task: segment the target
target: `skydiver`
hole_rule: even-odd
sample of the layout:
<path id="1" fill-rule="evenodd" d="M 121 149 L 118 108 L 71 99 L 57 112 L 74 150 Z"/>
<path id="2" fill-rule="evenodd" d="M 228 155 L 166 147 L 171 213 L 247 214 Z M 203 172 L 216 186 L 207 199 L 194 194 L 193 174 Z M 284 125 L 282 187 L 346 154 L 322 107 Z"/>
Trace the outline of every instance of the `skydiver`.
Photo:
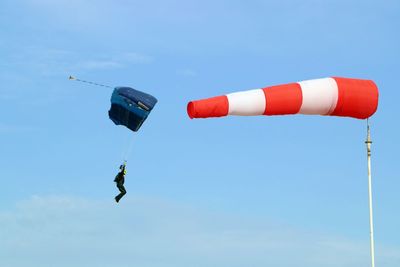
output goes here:
<path id="1" fill-rule="evenodd" d="M 127 192 L 124 186 L 125 177 L 124 177 L 126 174 L 126 162 L 124 162 L 119 168 L 120 170 L 118 174 L 116 176 L 114 180 L 115 183 L 116 181 L 116 185 L 120 192 L 115 198 L 115 201 L 118 203 L 120 200 Z"/>

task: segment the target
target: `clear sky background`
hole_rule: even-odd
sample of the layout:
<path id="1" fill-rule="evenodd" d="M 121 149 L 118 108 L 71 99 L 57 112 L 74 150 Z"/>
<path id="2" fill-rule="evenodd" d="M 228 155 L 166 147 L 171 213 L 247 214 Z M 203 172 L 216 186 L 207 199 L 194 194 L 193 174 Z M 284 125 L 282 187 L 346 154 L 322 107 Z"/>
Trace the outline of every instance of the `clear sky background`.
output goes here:
<path id="1" fill-rule="evenodd" d="M 0 177 L 2 182 L 0 200 L 0 266 L 81 267 L 139 266 L 144 267 L 253 267 L 264 266 L 287 267 L 360 267 L 370 265 L 366 150 L 365 146 L 366 122 L 356 119 L 315 116 L 237 117 L 203 120 L 189 120 L 185 107 L 189 100 L 295 81 L 333 76 L 373 79 L 380 89 L 379 109 L 371 120 L 376 252 L 376 266 L 400 267 L 399 121 L 400 1 L 389 1 L 214 1 L 42 0 L 0 0 Z M 69 75 L 114 86 L 130 86 L 155 95 L 159 102 L 139 132 L 134 134 L 125 128 L 115 126 L 108 118 L 111 90 L 68 81 Z M 127 145 L 133 137 L 133 149 L 129 158 L 126 186 L 128 193 L 117 206 L 113 198 L 117 192 L 113 180 Z"/>

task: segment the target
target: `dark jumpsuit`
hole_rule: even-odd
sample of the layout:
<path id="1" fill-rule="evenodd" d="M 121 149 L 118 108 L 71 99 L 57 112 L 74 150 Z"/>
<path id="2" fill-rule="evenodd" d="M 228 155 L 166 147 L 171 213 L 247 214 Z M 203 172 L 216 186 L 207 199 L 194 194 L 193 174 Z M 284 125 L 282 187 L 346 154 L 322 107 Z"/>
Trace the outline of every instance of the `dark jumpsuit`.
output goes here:
<path id="1" fill-rule="evenodd" d="M 120 202 L 119 201 L 127 192 L 124 186 L 124 176 L 125 168 L 123 168 L 116 176 L 114 180 L 115 183 L 116 181 L 116 185 L 120 192 L 115 198 L 116 202 Z"/>

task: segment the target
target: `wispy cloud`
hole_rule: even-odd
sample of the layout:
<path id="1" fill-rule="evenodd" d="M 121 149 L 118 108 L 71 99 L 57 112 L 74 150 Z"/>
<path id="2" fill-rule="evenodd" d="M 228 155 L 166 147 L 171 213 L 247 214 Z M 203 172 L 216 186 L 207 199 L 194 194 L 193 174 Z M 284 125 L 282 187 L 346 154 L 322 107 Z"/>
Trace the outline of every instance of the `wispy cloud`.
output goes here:
<path id="1" fill-rule="evenodd" d="M 197 72 L 191 69 L 180 69 L 175 72 L 178 74 L 178 75 L 192 77 L 197 76 Z"/>
<path id="2" fill-rule="evenodd" d="M 124 66 L 120 63 L 115 61 L 109 60 L 101 60 L 97 61 L 93 60 L 88 60 L 90 61 L 85 61 L 77 63 L 75 66 L 79 69 L 93 70 L 100 69 L 111 69 L 120 68 Z"/>
<path id="3" fill-rule="evenodd" d="M 75 51 L 40 47 L 23 47 L 14 53 L 9 53 L 5 59 L 1 63 L 5 69 L 8 67 L 15 67 L 19 69 L 19 72 L 31 72 L 48 76 L 75 72 L 96 70 L 128 68 L 132 65 L 143 64 L 148 64 L 152 63 L 154 59 L 150 56 L 135 52 L 128 52 L 113 54 L 102 53 L 101 56 L 88 53 L 83 57 L 82 54 Z"/>
<path id="4" fill-rule="evenodd" d="M 36 131 L 39 129 L 32 127 L 29 126 L 13 125 L 0 122 L 0 134 L 7 134 L 21 133 Z"/>
<path id="5" fill-rule="evenodd" d="M 116 59 L 119 61 L 128 63 L 133 64 L 148 64 L 153 62 L 154 60 L 154 58 L 150 56 L 143 54 L 131 52 L 129 52 L 118 56 Z"/>
<path id="6" fill-rule="evenodd" d="M 115 69 L 120 68 L 129 67 L 129 65 L 144 64 L 149 64 L 153 62 L 153 58 L 149 56 L 143 54 L 137 53 L 130 52 L 110 56 L 103 59 L 93 59 L 81 61 L 76 63 L 76 65 L 73 65 L 73 68 L 80 69 L 88 70 L 105 69 Z"/>
<path id="7" fill-rule="evenodd" d="M 35 46 L 22 46 L 14 49 L 9 46 L 6 51 L 3 51 L 4 56 L 0 62 L 0 79 L 3 85 L 0 88 L 0 100 L 6 101 L 6 104 L 12 106 L 10 101 L 16 101 L 17 105 L 22 104 L 32 106 L 42 106 L 45 104 L 52 103 L 69 95 L 72 91 L 60 89 L 63 86 L 56 86 L 54 82 L 60 83 L 60 77 L 66 80 L 69 75 L 77 75 L 80 77 L 87 75 L 93 72 L 119 70 L 128 69 L 141 64 L 151 64 L 154 59 L 148 55 L 131 51 L 118 53 L 84 53 L 72 50 L 50 48 Z M 0 132 L 5 133 L 18 131 L 13 127 L 1 125 Z"/>
<path id="8" fill-rule="evenodd" d="M 5 266 L 54 266 L 55 261 L 60 266 L 142 266 L 146 267 L 167 266 L 203 266 L 302 266 L 306 267 L 334 266 L 351 267 L 368 265 L 368 244 L 341 238 L 327 236 L 320 233 L 312 233 L 291 227 L 274 225 L 269 222 L 195 210 L 194 208 L 160 199 L 142 198 L 127 198 L 117 205 L 110 200 L 106 201 L 64 196 L 35 196 L 19 203 L 12 210 L 0 212 L 0 228 L 2 232 L 2 241 L 0 245 L 0 265 Z M 386 255 L 385 261 L 398 263 L 400 250 L 392 247 L 392 253 Z"/>

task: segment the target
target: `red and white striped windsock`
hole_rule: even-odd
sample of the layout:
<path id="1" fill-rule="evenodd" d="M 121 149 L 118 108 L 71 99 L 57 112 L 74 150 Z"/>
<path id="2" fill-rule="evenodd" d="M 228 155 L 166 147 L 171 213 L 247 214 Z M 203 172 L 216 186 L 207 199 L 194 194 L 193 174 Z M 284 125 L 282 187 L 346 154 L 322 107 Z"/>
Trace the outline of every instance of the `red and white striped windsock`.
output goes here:
<path id="1" fill-rule="evenodd" d="M 360 119 L 366 119 L 373 115 L 377 109 L 379 92 L 377 87 L 372 80 L 367 80 L 347 78 L 332 77 L 328 78 L 316 79 L 287 84 L 268 87 L 246 91 L 238 92 L 220 96 L 188 102 L 187 111 L 190 118 L 199 118 L 220 117 L 230 115 L 252 116 L 259 115 L 311 114 L 322 115 L 350 117 Z"/>

